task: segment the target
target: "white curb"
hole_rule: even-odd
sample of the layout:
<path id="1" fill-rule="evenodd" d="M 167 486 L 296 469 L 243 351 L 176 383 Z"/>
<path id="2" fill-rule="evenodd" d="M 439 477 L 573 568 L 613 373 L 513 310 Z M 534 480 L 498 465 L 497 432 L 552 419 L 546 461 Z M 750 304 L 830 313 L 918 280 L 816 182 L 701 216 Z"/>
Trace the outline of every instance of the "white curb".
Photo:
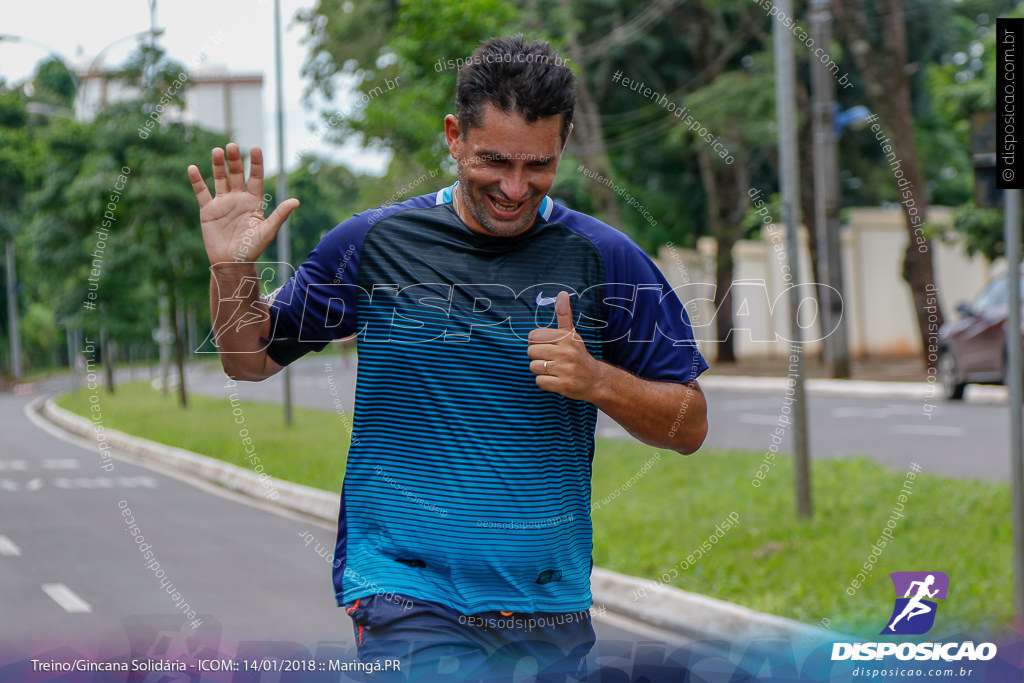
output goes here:
<path id="1" fill-rule="evenodd" d="M 331 522 L 337 522 L 340 505 L 340 495 L 306 486 L 271 478 L 263 480 L 256 472 L 203 455 L 147 440 L 105 427 L 103 431 L 109 445 L 144 460 L 152 461 L 221 485 L 231 490 L 268 502 L 273 502 L 294 511 Z M 92 441 L 96 438 L 92 423 L 87 419 L 62 409 L 48 398 L 39 410 L 41 415 L 63 429 Z"/>
<path id="2" fill-rule="evenodd" d="M 944 401 L 941 385 L 937 383 L 884 381 L 822 379 L 806 379 L 807 393 L 818 396 L 833 396 L 869 398 L 879 398 Z M 787 377 L 765 377 L 705 375 L 698 379 L 702 387 L 711 389 L 765 393 L 781 393 L 785 391 L 789 382 Z M 968 385 L 965 394 L 965 403 L 996 404 L 1006 403 L 1008 394 L 1005 386 Z"/>
<path id="3" fill-rule="evenodd" d="M 827 631 L 785 618 L 758 612 L 732 603 L 658 583 L 595 567 L 591 579 L 595 603 L 603 604 L 607 609 L 675 633 L 702 640 L 723 640 L 748 644 L 762 638 L 782 638 L 788 640 L 808 640 L 827 639 L 832 635 Z M 637 599 L 637 591 L 643 589 L 645 597 Z"/>

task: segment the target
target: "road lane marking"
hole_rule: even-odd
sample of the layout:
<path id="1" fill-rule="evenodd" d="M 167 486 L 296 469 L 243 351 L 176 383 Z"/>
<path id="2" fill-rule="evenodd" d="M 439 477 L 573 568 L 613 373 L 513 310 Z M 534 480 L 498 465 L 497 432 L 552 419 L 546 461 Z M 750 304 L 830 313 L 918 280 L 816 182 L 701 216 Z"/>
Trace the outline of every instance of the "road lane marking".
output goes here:
<path id="1" fill-rule="evenodd" d="M 101 477 L 78 477 L 74 478 L 60 477 L 51 480 L 52 485 L 61 489 L 95 489 L 126 488 L 158 488 L 158 483 L 155 478 L 146 476 L 124 477 Z"/>
<path id="2" fill-rule="evenodd" d="M 730 411 L 751 410 L 774 410 L 778 408 L 780 401 L 776 398 L 764 398 L 762 399 L 751 399 L 726 401 L 721 404 L 721 409 Z"/>
<path id="3" fill-rule="evenodd" d="M 48 459 L 43 461 L 43 468 L 53 470 L 66 469 L 79 469 L 79 461 L 71 458 L 61 458 L 59 459 Z"/>
<path id="4" fill-rule="evenodd" d="M 38 477 L 24 482 L 0 477 L 0 491 L 21 492 L 19 491 L 35 492 L 40 490 L 48 484 L 59 489 L 103 489 L 126 488 L 158 488 L 158 482 L 155 478 L 147 476 L 123 477 L 99 477 L 79 477 L 75 478 L 59 477 L 47 481 Z"/>
<path id="5" fill-rule="evenodd" d="M 336 532 L 338 525 L 337 521 L 338 513 L 334 512 L 330 519 L 326 516 L 311 517 L 265 500 L 259 499 L 225 488 L 221 485 L 205 479 L 193 473 L 178 469 L 168 464 L 147 459 L 113 448 L 110 453 L 114 459 L 128 465 L 145 469 L 176 481 L 184 483 L 193 488 L 224 500 L 260 510 L 276 516 L 305 524 L 311 524 L 328 531 Z M 72 434 L 61 429 L 38 413 L 39 407 L 44 401 L 40 398 L 25 404 L 22 411 L 28 420 L 40 430 L 56 440 L 62 441 L 96 456 L 96 441 Z M 5 480 L 0 479 L 0 494 L 5 490 Z M 139 481 L 140 486 L 150 486 Z M 18 482 L 8 482 L 16 486 Z"/>
<path id="6" fill-rule="evenodd" d="M 92 611 L 90 605 L 86 602 L 63 583 L 51 583 L 42 585 L 42 590 L 61 607 L 67 612 L 72 613 L 89 613 Z"/>
<path id="7" fill-rule="evenodd" d="M 881 406 L 844 406 L 833 409 L 832 416 L 838 419 L 883 419 L 903 415 L 917 415 L 921 413 L 920 407 L 892 404 Z"/>
<path id="8" fill-rule="evenodd" d="M 21 549 L 8 537 L 5 535 L 0 535 L 0 556 L 21 556 Z"/>
<path id="9" fill-rule="evenodd" d="M 776 425 L 779 421 L 779 415 L 766 415 L 745 413 L 738 416 L 739 421 L 746 424 L 765 425 Z"/>
<path id="10" fill-rule="evenodd" d="M 891 433 L 900 434 L 926 436 L 949 437 L 963 437 L 967 431 L 962 427 L 919 425 L 895 425 L 890 428 Z"/>

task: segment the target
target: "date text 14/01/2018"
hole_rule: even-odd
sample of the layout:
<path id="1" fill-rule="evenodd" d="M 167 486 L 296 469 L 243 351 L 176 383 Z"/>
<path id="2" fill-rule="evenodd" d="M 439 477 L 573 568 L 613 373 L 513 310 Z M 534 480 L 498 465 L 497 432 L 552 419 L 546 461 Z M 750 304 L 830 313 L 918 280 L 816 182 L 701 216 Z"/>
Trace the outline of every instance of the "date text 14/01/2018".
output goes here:
<path id="1" fill-rule="evenodd" d="M 357 671 L 364 672 L 400 670 L 400 662 L 396 659 L 371 662 L 333 660 L 319 661 L 312 659 L 214 659 L 214 660 L 197 660 L 197 670 L 206 672 L 223 671 L 290 672 L 295 671 L 318 672 L 338 672 Z"/>

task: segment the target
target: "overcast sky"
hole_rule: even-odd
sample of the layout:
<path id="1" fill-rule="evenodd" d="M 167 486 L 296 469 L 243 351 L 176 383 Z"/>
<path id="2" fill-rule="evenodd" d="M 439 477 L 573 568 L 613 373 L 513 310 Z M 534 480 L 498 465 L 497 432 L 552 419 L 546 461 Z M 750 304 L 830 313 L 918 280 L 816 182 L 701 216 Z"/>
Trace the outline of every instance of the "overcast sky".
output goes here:
<path id="1" fill-rule="evenodd" d="M 78 65 L 88 65 L 102 50 L 104 64 L 120 65 L 136 45 L 136 39 L 120 40 L 151 28 L 148 0 L 40 0 L 4 3 L 0 34 L 19 36 L 22 42 L 0 41 L 0 76 L 11 82 L 27 78 L 50 50 Z M 156 25 L 166 30 L 157 40 L 171 58 L 188 65 L 205 48 L 209 64 L 225 65 L 231 72 L 260 72 L 264 78 L 264 153 L 270 173 L 277 171 L 275 119 L 274 36 L 274 0 L 165 0 L 157 4 Z M 292 20 L 299 9 L 312 6 L 314 0 L 281 0 L 285 113 L 286 119 L 286 156 L 293 159 L 295 151 L 314 144 L 315 136 L 309 132 L 309 125 L 319 126 L 318 104 L 308 111 L 302 104 L 302 94 L 306 84 L 299 73 L 307 52 L 300 43 L 305 27 Z M 362 171 L 382 173 L 383 158 L 333 146 L 322 153 Z"/>

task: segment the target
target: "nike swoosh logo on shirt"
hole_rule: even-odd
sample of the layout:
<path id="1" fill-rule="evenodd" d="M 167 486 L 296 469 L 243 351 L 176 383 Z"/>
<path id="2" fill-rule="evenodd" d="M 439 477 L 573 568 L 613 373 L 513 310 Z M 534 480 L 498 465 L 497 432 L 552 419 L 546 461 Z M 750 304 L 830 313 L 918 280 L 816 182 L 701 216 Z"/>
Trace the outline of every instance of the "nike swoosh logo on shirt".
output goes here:
<path id="1" fill-rule="evenodd" d="M 557 297 L 543 297 L 542 292 L 539 292 L 536 299 L 536 304 L 539 306 L 543 306 L 552 305 L 556 303 Z M 567 294 L 571 297 L 576 294 L 573 292 Z"/>

